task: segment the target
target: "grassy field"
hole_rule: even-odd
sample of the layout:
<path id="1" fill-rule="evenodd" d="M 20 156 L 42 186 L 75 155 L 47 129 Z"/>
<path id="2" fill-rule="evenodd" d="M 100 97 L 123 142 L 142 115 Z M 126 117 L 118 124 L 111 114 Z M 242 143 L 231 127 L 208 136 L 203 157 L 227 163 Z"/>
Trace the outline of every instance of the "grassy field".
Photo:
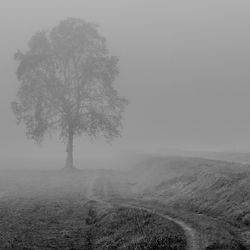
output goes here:
<path id="1" fill-rule="evenodd" d="M 90 200 L 88 195 L 101 197 L 105 197 L 112 187 L 112 183 L 106 186 L 106 174 L 101 182 L 100 175 L 95 174 L 91 171 L 84 171 L 75 173 L 47 172 L 38 173 L 34 172 L 14 173 L 5 173 L 1 175 L 1 185 L 2 195 L 0 199 L 0 249 L 87 249 L 173 249 L 178 250 L 186 249 L 186 240 L 183 230 L 173 222 L 165 220 L 154 214 L 136 209 L 132 209 L 94 200 Z"/>
<path id="2" fill-rule="evenodd" d="M 102 204 L 95 202 L 89 202 L 76 196 L 66 197 L 57 197 L 55 196 L 48 199 L 43 197 L 37 198 L 13 198 L 5 199 L 0 202 L 0 243 L 1 249 L 105 249 L 185 249 L 186 243 L 183 231 L 173 223 L 141 210 L 118 207 L 114 208 L 108 208 Z"/>
<path id="3" fill-rule="evenodd" d="M 186 239 L 183 230 L 171 221 L 164 220 L 149 212 L 119 206 L 119 201 L 125 204 L 131 202 L 139 207 L 147 207 L 163 215 L 165 214 L 181 220 L 198 232 L 204 250 L 219 249 L 235 250 L 250 249 L 250 225 L 249 221 L 250 211 L 250 171 L 248 165 L 208 159 L 181 157 L 147 157 L 136 163 L 133 167 L 116 170 L 84 170 L 68 173 L 61 171 L 0 171 L 0 245 L 6 246 L 2 249 L 129 249 L 154 249 L 155 244 L 163 249 L 185 249 Z"/>
<path id="4" fill-rule="evenodd" d="M 134 179 L 136 179 L 135 189 L 139 195 L 157 197 L 161 200 L 176 205 L 186 206 L 193 211 L 200 213 L 210 214 L 217 217 L 221 216 L 238 226 L 250 226 L 250 166 L 237 163 L 233 163 L 211 160 L 195 158 L 174 157 L 168 158 L 156 158 L 144 163 L 145 167 L 141 166 L 137 171 L 137 175 L 133 173 Z"/>
<path id="5" fill-rule="evenodd" d="M 140 202 L 151 202 L 155 207 L 156 201 L 168 210 L 174 213 L 190 223 L 200 231 L 205 233 L 204 240 L 204 245 L 212 244 L 215 241 L 223 244 L 236 245 L 235 241 L 240 242 L 250 248 L 250 167 L 244 164 L 196 158 L 178 157 L 159 158 L 155 157 L 146 160 L 138 165 L 132 176 L 136 182 L 134 186 L 140 198 Z"/>

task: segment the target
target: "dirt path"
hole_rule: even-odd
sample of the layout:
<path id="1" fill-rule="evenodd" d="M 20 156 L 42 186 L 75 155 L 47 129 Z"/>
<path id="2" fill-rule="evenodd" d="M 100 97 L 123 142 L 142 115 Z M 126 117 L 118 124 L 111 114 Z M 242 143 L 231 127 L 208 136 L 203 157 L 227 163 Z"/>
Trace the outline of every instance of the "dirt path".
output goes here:
<path id="1" fill-rule="evenodd" d="M 164 214 L 153 209 L 143 207 L 143 206 L 138 205 L 134 205 L 126 203 L 118 204 L 121 206 L 137 209 L 140 209 L 157 215 L 163 218 L 173 222 L 180 226 L 184 231 L 186 236 L 187 242 L 187 250 L 202 250 L 203 248 L 201 245 L 199 236 L 197 232 L 191 226 L 187 224 L 183 221 L 177 218 L 175 218 L 169 215 Z M 111 207 L 113 206 L 112 202 L 110 202 L 105 199 L 96 196 L 94 188 L 98 187 L 104 190 L 102 192 L 106 191 L 105 193 L 107 192 L 106 187 L 107 183 L 105 182 L 101 182 L 99 178 L 98 174 L 95 174 L 89 183 L 88 188 L 88 195 L 87 195 L 89 199 L 94 200 L 100 203 L 104 203 L 107 206 Z"/>
<path id="2" fill-rule="evenodd" d="M 96 195 L 94 193 L 96 184 L 98 183 L 97 178 L 98 180 L 98 175 L 96 172 L 92 174 L 88 179 L 87 189 L 86 196 L 89 199 L 94 199 L 92 198 Z"/>
<path id="3" fill-rule="evenodd" d="M 181 220 L 162 213 L 156 211 L 152 209 L 147 208 L 129 204 L 123 203 L 124 204 L 119 204 L 119 206 L 130 208 L 143 210 L 147 212 L 152 213 L 163 218 L 173 222 L 180 226 L 184 231 L 186 237 L 187 243 L 187 250 L 202 250 L 203 248 L 198 234 L 195 229 L 194 229 L 183 221 Z M 96 197 L 93 197 L 92 195 L 92 199 L 95 200 L 100 203 L 104 203 L 107 206 L 112 207 L 112 203 L 109 202 Z"/>
<path id="4" fill-rule="evenodd" d="M 122 206 L 123 206 L 136 209 L 140 209 L 157 215 L 163 218 L 173 222 L 180 226 L 184 231 L 186 236 L 187 242 L 187 250 L 201 250 L 203 249 L 201 245 L 198 233 L 190 226 L 184 222 L 178 219 L 172 217 L 168 215 L 160 213 L 152 209 L 142 207 L 128 204 L 122 204 Z"/>

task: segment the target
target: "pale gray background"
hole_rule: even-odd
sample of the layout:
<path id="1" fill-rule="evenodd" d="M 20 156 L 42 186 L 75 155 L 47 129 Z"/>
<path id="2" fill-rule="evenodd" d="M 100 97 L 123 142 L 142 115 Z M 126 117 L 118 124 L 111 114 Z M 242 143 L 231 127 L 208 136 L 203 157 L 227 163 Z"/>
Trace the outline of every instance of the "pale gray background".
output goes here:
<path id="1" fill-rule="evenodd" d="M 7 161 L 11 158 L 17 161 L 31 157 L 35 159 L 57 158 L 64 162 L 65 154 L 64 146 L 57 139 L 45 142 L 41 148 L 35 146 L 33 142 L 26 139 L 23 128 L 16 126 L 14 117 L 10 109 L 10 103 L 15 96 L 18 86 L 15 74 L 17 65 L 12 58 L 17 49 L 25 50 L 27 42 L 36 31 L 53 27 L 61 20 L 70 17 L 77 17 L 100 24 L 100 31 L 107 39 L 111 53 L 118 56 L 120 60 L 119 66 L 121 73 L 116 83 L 120 93 L 128 98 L 130 103 L 125 113 L 123 135 L 110 146 L 101 140 L 90 144 L 88 138 L 77 139 L 75 151 L 76 158 L 101 156 L 110 158 L 114 152 L 129 149 L 138 149 L 157 152 L 170 148 L 194 150 L 250 150 L 250 7 L 250 2 L 241 0 L 178 1 L 156 0 L 88 0 L 67 0 L 26 0 L 18 1 L 0 0 L 0 32 L 1 36 L 0 57 L 0 111 L 1 115 L 0 128 L 0 162 Z"/>

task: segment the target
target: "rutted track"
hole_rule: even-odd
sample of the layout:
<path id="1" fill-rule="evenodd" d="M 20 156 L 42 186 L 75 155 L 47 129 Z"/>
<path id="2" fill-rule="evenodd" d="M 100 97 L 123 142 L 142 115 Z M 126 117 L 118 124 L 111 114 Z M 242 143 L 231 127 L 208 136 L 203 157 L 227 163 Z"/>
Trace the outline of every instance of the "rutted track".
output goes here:
<path id="1" fill-rule="evenodd" d="M 194 229 L 189 225 L 183 221 L 166 214 L 159 212 L 156 210 L 148 208 L 143 207 L 143 206 L 131 204 L 124 202 L 123 202 L 118 205 L 124 207 L 125 207 L 142 210 L 149 212 L 147 213 L 152 213 L 167 220 L 171 221 L 175 223 L 181 227 L 185 233 L 187 242 L 187 250 L 202 250 L 201 242 L 198 234 L 195 229 Z M 113 203 L 105 199 L 105 195 L 107 199 L 109 194 L 107 190 L 111 191 L 113 194 L 114 190 L 110 190 L 110 180 L 108 177 L 107 179 L 99 178 L 101 177 L 96 175 L 91 182 L 91 187 L 88 187 L 92 190 L 89 190 L 88 194 L 90 194 L 89 199 L 94 200 L 97 202 L 101 203 L 105 203 L 109 207 L 113 205 Z M 100 195 L 96 194 L 95 195 L 96 190 L 102 191 L 104 195 L 104 197 L 100 197 Z M 115 201 L 114 204 L 118 204 Z"/>
<path id="2" fill-rule="evenodd" d="M 198 233 L 190 226 L 184 222 L 178 219 L 174 218 L 170 216 L 156 211 L 148 208 L 138 206 L 127 204 L 122 204 L 122 206 L 131 208 L 138 209 L 146 211 L 150 213 L 156 214 L 156 215 L 173 222 L 179 225 L 184 231 L 186 236 L 187 244 L 187 250 L 201 250 L 202 248 L 199 237 Z"/>
<path id="3" fill-rule="evenodd" d="M 14 175 L 7 172 L 1 175 L 1 186 L 0 199 L 4 202 L 17 198 L 22 201 L 28 198 L 39 197 L 39 199 L 47 198 L 46 200 L 56 197 L 74 197 L 78 200 L 82 197 L 82 201 L 78 204 L 82 205 L 91 200 L 95 201 L 99 203 L 103 203 L 103 209 L 112 208 L 112 206 L 129 207 L 134 209 L 143 210 L 156 215 L 165 219 L 174 223 L 183 229 L 182 236 L 184 240 L 186 233 L 186 240 L 188 245 L 188 249 L 203 249 L 209 246 L 215 247 L 219 246 L 222 249 L 250 249 L 248 248 L 242 248 L 243 244 L 250 246 L 245 240 L 249 236 L 245 234 L 243 239 L 241 232 L 226 221 L 204 214 L 198 214 L 185 210 L 185 206 L 176 210 L 167 204 L 151 196 L 142 196 L 138 191 L 131 183 L 129 178 L 120 171 L 101 170 L 87 171 L 77 171 L 72 173 L 56 172 L 21 172 Z M 173 232 L 176 235 L 174 230 L 170 229 L 169 232 Z"/>

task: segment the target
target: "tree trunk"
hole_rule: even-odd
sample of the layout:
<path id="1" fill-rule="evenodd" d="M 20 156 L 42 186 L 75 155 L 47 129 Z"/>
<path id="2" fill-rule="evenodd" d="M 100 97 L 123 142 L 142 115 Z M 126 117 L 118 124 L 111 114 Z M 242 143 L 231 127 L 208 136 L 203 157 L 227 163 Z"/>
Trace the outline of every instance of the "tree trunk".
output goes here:
<path id="1" fill-rule="evenodd" d="M 67 149 L 66 147 L 67 157 L 65 167 L 66 170 L 72 170 L 76 168 L 74 168 L 73 159 L 73 138 L 74 136 L 72 131 L 70 129 L 68 136 Z"/>

